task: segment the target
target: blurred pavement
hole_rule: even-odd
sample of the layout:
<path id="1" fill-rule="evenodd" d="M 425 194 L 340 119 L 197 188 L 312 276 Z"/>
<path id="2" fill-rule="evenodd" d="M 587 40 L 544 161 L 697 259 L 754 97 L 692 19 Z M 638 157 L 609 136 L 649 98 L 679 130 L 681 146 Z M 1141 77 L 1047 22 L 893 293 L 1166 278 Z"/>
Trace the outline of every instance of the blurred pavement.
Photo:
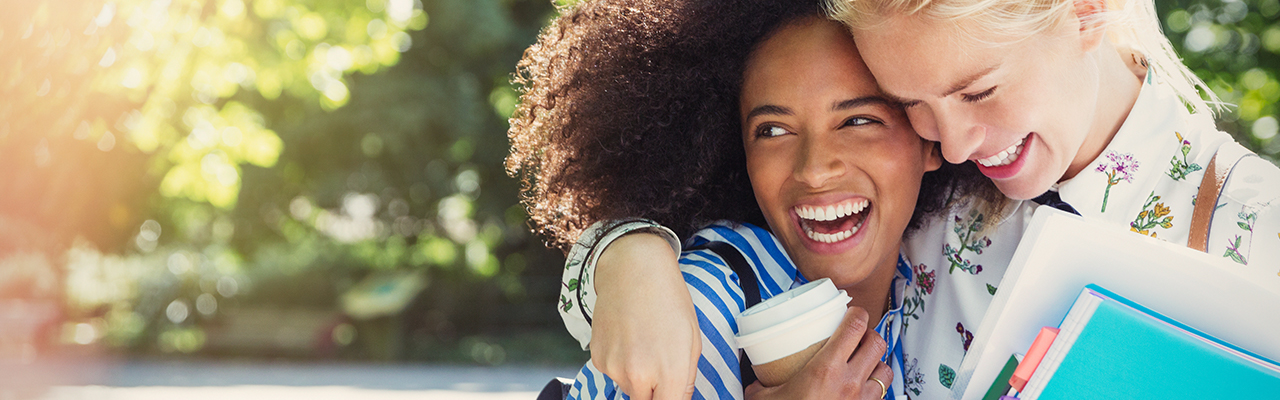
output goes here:
<path id="1" fill-rule="evenodd" d="M 345 400 L 456 399 L 460 400 L 499 399 L 532 399 L 553 376 L 573 377 L 576 369 L 533 366 L 479 367 L 402 364 L 311 364 L 291 362 L 214 361 L 192 362 L 129 361 L 112 363 L 101 362 L 92 364 L 63 362 L 20 366 L 12 364 L 0 366 L 0 371 L 5 377 L 0 382 L 0 400 L 19 399 L 77 400 L 226 399 L 263 400 L 270 399 Z"/>

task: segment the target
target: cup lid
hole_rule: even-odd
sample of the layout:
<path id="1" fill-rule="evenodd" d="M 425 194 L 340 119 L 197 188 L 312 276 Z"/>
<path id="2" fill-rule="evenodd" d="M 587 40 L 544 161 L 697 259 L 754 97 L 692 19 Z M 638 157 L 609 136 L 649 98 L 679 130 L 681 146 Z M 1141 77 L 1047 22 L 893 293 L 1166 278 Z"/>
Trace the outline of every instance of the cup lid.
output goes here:
<path id="1" fill-rule="evenodd" d="M 747 335 L 782 323 L 787 320 L 796 318 L 829 302 L 844 292 L 837 289 L 829 278 L 823 278 L 805 284 L 779 294 L 745 310 L 737 319 L 739 336 Z M 849 296 L 843 296 L 847 301 Z"/>
<path id="2" fill-rule="evenodd" d="M 784 340 L 771 346 L 782 346 L 788 349 L 779 348 L 774 350 L 781 351 L 783 355 L 798 351 L 834 333 L 836 327 L 843 318 L 850 297 L 846 295 L 845 291 L 841 290 L 827 301 L 802 313 L 794 314 L 778 323 L 757 330 L 749 331 L 744 330 L 740 319 L 737 340 L 737 346 L 743 348 L 750 348 L 759 344 L 780 339 Z M 815 322 L 824 327 L 822 332 L 814 331 Z M 752 355 L 753 361 L 757 361 L 756 356 Z"/>

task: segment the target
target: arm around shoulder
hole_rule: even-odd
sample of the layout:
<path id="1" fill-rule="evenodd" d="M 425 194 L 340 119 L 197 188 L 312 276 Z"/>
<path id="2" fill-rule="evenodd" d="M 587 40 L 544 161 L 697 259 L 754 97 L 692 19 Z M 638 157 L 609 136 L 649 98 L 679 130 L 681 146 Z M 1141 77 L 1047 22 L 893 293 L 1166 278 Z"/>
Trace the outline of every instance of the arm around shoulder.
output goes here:
<path id="1" fill-rule="evenodd" d="M 678 266 L 678 244 L 670 230 L 648 221 L 638 220 L 594 225 L 571 251 L 567 261 L 560 310 L 571 332 L 592 354 L 592 363 L 602 372 L 611 377 L 624 392 L 638 397 L 674 398 L 691 391 L 701 342 L 698 338 L 698 327 L 691 299 Z"/>
<path id="2" fill-rule="evenodd" d="M 654 254 L 664 254 L 655 261 L 666 265 L 665 260 L 670 260 L 669 265 L 675 265 L 676 255 L 679 251 L 679 241 L 671 230 L 649 220 L 637 219 L 633 220 L 597 222 L 585 230 L 568 254 L 562 276 L 561 293 L 557 309 L 570 333 L 587 350 L 592 334 L 592 321 L 597 300 L 596 281 L 597 266 L 602 256 L 609 254 L 605 262 L 605 270 L 612 269 L 614 262 L 625 261 L 625 257 L 613 257 L 614 252 L 648 254 L 648 259 L 654 259 Z M 617 240 L 629 236 L 633 237 L 619 246 L 612 246 Z M 652 239 L 647 241 L 635 240 L 646 237 Z M 668 257 L 663 249 L 671 249 Z M 645 259 L 632 259 L 637 262 Z"/>

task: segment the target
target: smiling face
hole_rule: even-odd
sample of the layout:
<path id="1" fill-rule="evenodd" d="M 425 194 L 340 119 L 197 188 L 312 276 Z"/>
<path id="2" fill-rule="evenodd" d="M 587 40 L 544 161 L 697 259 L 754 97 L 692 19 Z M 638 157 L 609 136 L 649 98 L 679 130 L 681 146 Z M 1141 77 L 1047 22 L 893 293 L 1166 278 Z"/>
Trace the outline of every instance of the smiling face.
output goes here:
<path id="1" fill-rule="evenodd" d="M 747 167 L 756 199 L 771 228 L 807 279 L 830 277 L 839 288 L 854 287 L 877 271 L 891 278 L 904 230 L 913 212 L 923 173 L 939 168 L 941 161 L 932 144 L 920 139 L 912 130 L 902 110 L 882 95 L 859 55 L 847 30 L 837 23 L 813 17 L 781 27 L 754 51 L 746 67 L 740 105 Z"/>
<path id="2" fill-rule="evenodd" d="M 1068 17 L 1067 22 L 1022 41 L 992 46 L 967 39 L 954 24 L 933 22 L 920 17 L 897 16 L 870 30 L 860 30 L 853 33 L 870 69 L 886 93 L 903 102 L 913 126 L 922 137 L 940 142 L 945 159 L 955 164 L 972 159 L 1005 195 L 1015 199 L 1028 199 L 1044 193 L 1054 183 L 1074 176 L 1101 152 L 1114 132 L 1110 114 L 1099 113 L 1099 74 L 1092 50 L 1101 36 L 1080 32 L 1078 20 Z"/>

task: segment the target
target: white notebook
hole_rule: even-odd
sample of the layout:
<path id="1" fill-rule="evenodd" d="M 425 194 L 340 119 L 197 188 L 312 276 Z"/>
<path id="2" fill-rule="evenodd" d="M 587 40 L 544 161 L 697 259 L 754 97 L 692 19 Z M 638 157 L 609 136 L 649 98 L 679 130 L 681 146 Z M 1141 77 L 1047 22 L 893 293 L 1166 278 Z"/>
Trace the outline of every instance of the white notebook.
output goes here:
<path id="1" fill-rule="evenodd" d="M 1178 245 L 1133 233 L 1121 227 L 1091 222 L 1049 207 L 1040 207 L 1033 217 L 992 302 L 958 371 L 951 398 L 967 400 L 981 399 L 1011 354 L 1026 352 L 1042 326 L 1058 326 L 1083 288 L 1089 284 L 1097 284 L 1191 326 L 1202 327 L 1204 332 L 1270 359 L 1280 359 L 1280 340 L 1275 339 L 1280 329 L 1280 313 L 1274 310 L 1280 302 L 1280 277 L 1275 276 L 1274 268 L 1249 267 Z"/>

